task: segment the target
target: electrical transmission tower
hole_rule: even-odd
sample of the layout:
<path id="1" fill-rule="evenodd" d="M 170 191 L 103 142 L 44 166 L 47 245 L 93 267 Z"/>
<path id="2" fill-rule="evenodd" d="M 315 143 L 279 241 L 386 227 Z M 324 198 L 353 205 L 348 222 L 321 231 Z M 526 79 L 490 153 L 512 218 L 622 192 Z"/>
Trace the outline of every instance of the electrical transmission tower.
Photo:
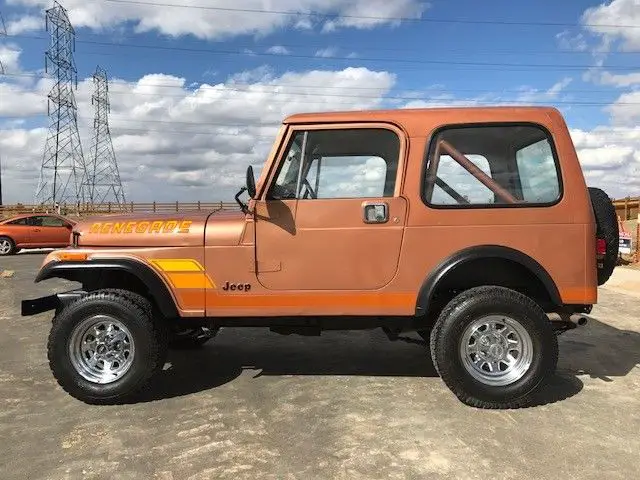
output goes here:
<path id="1" fill-rule="evenodd" d="M 5 37 L 7 36 L 6 23 L 5 25 L 4 19 L 1 12 L 0 13 L 0 37 Z M 1 59 L 0 62 L 0 74 L 4 74 L 5 73 L 4 64 L 3 66 Z"/>
<path id="2" fill-rule="evenodd" d="M 78 206 L 84 202 L 82 187 L 85 178 L 86 170 L 77 123 L 77 106 L 73 90 L 77 85 L 77 73 L 74 60 L 75 32 L 69 20 L 66 9 L 55 1 L 52 7 L 46 10 L 46 29 L 50 34 L 50 44 L 45 56 L 45 72 L 52 64 L 56 82 L 48 96 L 49 129 L 42 160 L 40 175 L 35 197 L 35 204 L 57 206 L 63 204 L 74 204 Z"/>
<path id="3" fill-rule="evenodd" d="M 92 206 L 99 207 L 107 203 L 112 203 L 118 208 L 123 209 L 126 202 L 111 138 L 108 120 L 110 109 L 107 73 L 104 69 L 98 66 L 93 76 L 94 90 L 92 97 L 92 103 L 95 109 L 93 142 L 91 147 L 90 160 L 87 165 L 86 192 L 88 199 Z"/>

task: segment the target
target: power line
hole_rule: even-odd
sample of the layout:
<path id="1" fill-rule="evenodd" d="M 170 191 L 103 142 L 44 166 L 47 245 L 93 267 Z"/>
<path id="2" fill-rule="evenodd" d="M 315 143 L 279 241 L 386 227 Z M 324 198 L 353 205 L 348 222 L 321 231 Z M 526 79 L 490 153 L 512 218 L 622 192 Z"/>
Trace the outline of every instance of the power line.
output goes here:
<path id="1" fill-rule="evenodd" d="M 445 103 L 449 100 L 456 101 L 473 101 L 480 104 L 492 104 L 496 102 L 507 102 L 520 104 L 547 105 L 551 104 L 581 106 L 604 106 L 611 105 L 612 101 L 563 100 L 531 101 L 520 99 L 499 99 L 485 101 L 473 99 L 441 99 L 425 96 L 437 90 L 421 91 L 423 96 L 411 95 L 404 96 L 398 95 L 387 95 L 383 93 L 379 95 L 351 94 L 338 94 L 319 92 L 306 92 L 270 91 L 235 88 L 226 84 L 222 88 L 210 87 L 203 88 L 202 86 L 197 90 L 187 90 L 178 85 L 148 85 L 149 88 L 163 87 L 161 88 L 180 89 L 185 95 L 162 94 L 163 97 L 188 98 L 192 93 L 209 92 L 227 94 L 231 92 L 251 94 L 264 94 L 276 96 L 315 97 L 323 97 L 353 99 L 354 102 L 344 102 L 344 104 L 351 104 L 360 100 L 370 99 L 415 101 L 425 101 L 435 103 Z M 452 94 L 467 92 L 498 96 L 502 91 L 451 89 L 452 90 L 440 90 L 445 93 Z M 111 95 L 134 96 L 138 95 L 155 96 L 161 95 L 154 92 L 136 92 L 110 91 Z M 509 91 L 526 95 L 546 95 L 546 91 L 536 91 L 530 92 L 514 90 Z M 616 102 L 616 105 L 640 105 L 640 102 Z M 221 97 L 219 101 L 232 101 L 243 97 L 232 97 L 227 95 L 226 99 Z M 271 102 L 283 101 L 288 104 L 292 100 L 275 98 Z M 562 94 L 574 93 L 579 91 L 563 90 Z M 278 87 L 275 85 L 259 85 L 263 88 Z M 132 84 L 133 87 L 143 87 L 146 85 L 138 85 Z M 49 78 L 40 76 L 32 75 L 36 78 Z M 20 74 L 9 74 L 6 76 L 17 76 Z M 299 84 L 294 88 L 303 88 Z M 594 89 L 593 93 L 602 92 Z M 326 103 L 321 100 L 316 103 Z M 383 87 L 377 90 L 385 90 Z M 341 102 L 331 102 L 339 104 Z"/>
<path id="2" fill-rule="evenodd" d="M 304 88 L 330 90 L 334 89 L 352 91 L 387 91 L 388 89 L 384 87 L 348 86 L 326 85 L 294 84 L 281 84 L 267 83 L 263 84 L 253 83 L 223 83 L 213 84 L 201 83 L 196 90 L 190 90 L 183 86 L 172 84 L 153 84 L 148 85 L 135 83 L 124 80 L 111 81 L 111 86 L 121 86 L 178 89 L 182 90 L 186 93 L 195 93 L 201 91 L 222 91 L 227 88 L 242 87 Z M 499 89 L 495 90 L 477 89 L 450 88 L 444 87 L 426 87 L 423 89 L 403 89 L 399 90 L 408 94 L 413 92 L 423 94 L 436 92 L 453 93 L 469 92 L 470 93 L 499 93 L 506 92 L 523 93 L 522 89 L 517 88 L 513 89 Z M 611 93 L 611 89 L 566 89 L 562 93 Z M 30 74 L 7 73 L 3 76 L 12 77 L 22 77 L 44 79 L 50 78 L 42 75 Z M 111 94 L 157 95 L 155 92 L 126 92 L 110 91 Z M 182 97 L 185 95 L 179 95 L 163 94 L 163 96 L 169 96 Z M 307 92 L 311 94 L 323 94 L 323 92 Z M 354 95 L 354 97 L 360 97 L 360 95 Z M 220 84 L 222 88 L 218 87 Z"/>
<path id="3" fill-rule="evenodd" d="M 276 53 L 262 52 L 248 52 L 229 50 L 157 45 L 150 45 L 130 43 L 86 40 L 77 40 L 77 44 L 87 44 L 103 46 L 132 48 L 152 50 L 187 52 L 198 53 L 205 53 L 217 55 L 223 55 L 257 57 L 273 57 L 281 59 L 311 59 L 317 61 L 327 61 L 336 60 L 352 62 L 403 63 L 413 65 L 430 65 L 430 70 L 434 69 L 433 65 L 442 66 L 472 67 L 475 71 L 487 67 L 497 67 L 488 69 L 492 71 L 497 69 L 504 71 L 505 67 L 514 67 L 509 70 L 518 71 L 523 71 L 518 69 L 524 68 L 526 72 L 532 69 L 544 69 L 550 71 L 572 71 L 593 68 L 593 65 L 583 64 L 550 64 L 528 63 L 488 62 L 455 61 L 449 60 L 430 60 L 391 58 L 359 57 L 355 59 L 349 56 L 323 56 L 296 54 L 290 54 L 284 55 Z M 611 71 L 635 70 L 637 66 L 612 65 L 605 67 Z M 12 37 L 28 38 L 42 40 L 44 37 L 12 35 Z M 462 70 L 455 67 L 453 70 Z"/>
<path id="4" fill-rule="evenodd" d="M 146 6 L 180 8 L 217 11 L 252 13 L 278 15 L 303 16 L 340 19 L 345 18 L 368 20 L 401 21 L 428 23 L 473 24 L 525 26 L 548 26 L 608 28 L 640 28 L 640 25 L 571 23 L 563 22 L 544 22 L 497 20 L 476 20 L 462 19 L 399 17 L 354 15 L 336 13 L 332 14 L 315 12 L 309 12 L 263 9 L 221 7 L 198 5 L 190 5 L 155 2 L 145 2 L 134 0 L 104 0 L 105 2 Z"/>
<path id="5" fill-rule="evenodd" d="M 323 57 L 316 52 L 336 50 L 390 52 L 411 52 L 424 53 L 424 48 L 374 46 L 359 45 L 347 48 L 338 44 L 316 43 L 295 44 L 289 43 L 279 43 L 267 47 L 256 43 L 234 43 L 235 47 L 250 49 L 258 48 L 267 49 L 273 47 L 284 47 L 288 49 L 300 49 L 313 50 L 317 53 L 313 56 Z M 482 50 L 472 50 L 468 48 L 443 48 L 440 44 L 437 50 L 438 54 L 464 54 L 473 56 L 482 55 L 543 55 L 547 56 L 559 54 L 566 55 L 593 55 L 590 50 L 563 49 L 559 48 L 552 50 L 499 50 L 494 48 Z M 607 52 L 607 56 L 618 55 L 640 55 L 640 50 L 614 50 Z M 83 36 L 105 38 L 105 32 L 83 32 Z M 39 39 L 42 38 L 23 34 L 11 34 L 12 37 L 28 39 Z M 124 35 L 118 33 L 118 40 L 136 40 L 138 36 Z M 120 53 L 100 53 L 106 55 L 123 55 Z M 98 52 L 84 52 L 94 54 Z M 280 54 L 284 57 L 288 54 Z M 352 59 L 357 60 L 357 56 Z"/>

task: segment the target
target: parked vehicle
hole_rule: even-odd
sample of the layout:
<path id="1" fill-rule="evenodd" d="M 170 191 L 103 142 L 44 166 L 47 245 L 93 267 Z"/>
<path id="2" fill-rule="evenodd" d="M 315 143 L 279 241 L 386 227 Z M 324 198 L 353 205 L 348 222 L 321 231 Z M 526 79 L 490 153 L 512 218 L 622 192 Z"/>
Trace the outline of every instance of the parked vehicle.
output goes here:
<path id="1" fill-rule="evenodd" d="M 61 248 L 69 246 L 71 241 L 71 231 L 76 222 L 68 218 L 54 214 L 42 214 L 38 213 L 14 216 L 0 221 L 0 255 L 12 255 L 25 248 Z"/>
<path id="2" fill-rule="evenodd" d="M 257 185 L 250 166 L 245 185 L 236 196 L 240 210 L 148 215 L 109 216 L 81 222 L 74 228 L 72 247 L 49 253 L 35 282 L 57 277 L 81 282 L 83 288 L 21 303 L 23 316 L 55 309 L 47 353 L 54 377 L 69 394 L 88 403 L 110 403 L 132 396 L 162 370 L 168 347 L 200 346 L 224 327 L 267 327 L 279 334 L 320 335 L 323 330 L 382 328 L 392 341 L 404 332 L 415 331 L 430 344 L 431 358 L 444 383 L 466 404 L 484 408 L 514 407 L 527 404 L 556 368 L 558 352 L 557 334 L 584 322 L 615 265 L 618 246 L 618 224 L 611 200 L 601 189 L 587 187 L 567 126 L 559 112 L 552 108 L 484 108 L 480 107 L 299 114 L 284 121 Z M 246 190 L 249 202 L 240 199 Z"/>

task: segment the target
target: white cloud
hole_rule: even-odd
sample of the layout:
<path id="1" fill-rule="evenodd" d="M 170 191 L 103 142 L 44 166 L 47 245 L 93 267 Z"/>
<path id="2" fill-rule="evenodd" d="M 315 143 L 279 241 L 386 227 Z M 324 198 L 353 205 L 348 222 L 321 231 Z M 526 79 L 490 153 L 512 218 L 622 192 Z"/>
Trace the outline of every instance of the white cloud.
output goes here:
<path id="1" fill-rule="evenodd" d="M 420 98 L 406 102 L 407 101 L 395 101 L 403 108 L 423 108 L 446 107 L 450 106 L 455 107 L 486 105 L 494 105 L 533 104 L 546 103 L 553 104 L 553 100 L 559 98 L 562 93 L 573 80 L 569 77 L 565 77 L 557 82 L 547 89 L 540 89 L 527 86 L 523 86 L 518 89 L 515 95 L 510 95 L 507 99 L 503 94 L 495 93 L 488 93 L 469 98 L 459 98 L 449 93 L 436 93 L 428 90 L 421 94 L 415 93 L 422 97 L 428 97 L 428 99 Z M 437 85 L 433 87 L 442 91 L 442 86 Z"/>
<path id="2" fill-rule="evenodd" d="M 607 71 L 595 70 L 589 79 L 604 85 L 611 85 L 617 87 L 629 87 L 640 83 L 640 72 L 636 72 L 625 74 L 613 74 Z"/>
<path id="3" fill-rule="evenodd" d="M 324 58 L 333 57 L 337 55 L 338 51 L 335 47 L 328 47 L 316 51 L 315 54 L 316 57 L 320 57 Z"/>
<path id="4" fill-rule="evenodd" d="M 582 167 L 589 185 L 603 188 L 608 194 L 619 198 L 627 195 L 631 195 L 640 190 L 640 127 L 616 127 L 600 126 L 589 131 L 577 129 L 571 129 L 571 135 Z"/>
<path id="5" fill-rule="evenodd" d="M 399 25 L 398 18 L 410 18 L 415 19 L 420 18 L 425 11 L 429 8 L 430 4 L 420 2 L 413 0 L 357 0 L 352 2 L 345 2 L 344 8 L 341 12 L 342 16 L 337 19 L 326 22 L 323 27 L 323 31 L 330 32 L 342 27 L 368 28 L 372 28 L 389 23 L 393 25 Z"/>
<path id="6" fill-rule="evenodd" d="M 114 27 L 129 22 L 133 23 L 137 32 L 156 31 L 170 36 L 193 35 L 199 38 L 214 39 L 227 38 L 245 34 L 267 34 L 281 28 L 289 26 L 300 29 L 308 29 L 318 26 L 325 29 L 346 28 L 371 28 L 387 24 L 396 25 L 400 23 L 395 18 L 419 18 L 428 6 L 419 0 L 280 0 L 276 3 L 262 0 L 244 0 L 241 5 L 232 0 L 222 0 L 215 2 L 215 7 L 222 8 L 253 10 L 276 10 L 282 14 L 217 10 L 201 8 L 183 8 L 207 5 L 200 0 L 183 0 L 180 7 L 103 2 L 88 2 L 84 0 L 65 0 L 64 4 L 75 27 L 87 27 L 97 30 Z M 51 5 L 50 0 L 12 0 L 14 4 L 47 8 Z M 332 20 L 324 21 L 320 17 L 304 15 L 298 12 L 315 12 L 332 16 Z"/>
<path id="7" fill-rule="evenodd" d="M 149 74 L 134 82 L 112 79 L 110 85 L 111 114 L 110 121 L 113 140 L 121 174 L 132 201 L 216 200 L 229 199 L 242 184 L 246 166 L 252 163 L 259 173 L 282 119 L 289 114 L 305 111 L 339 110 L 375 108 L 381 105 L 381 99 L 394 85 L 395 75 L 382 71 L 372 71 L 365 68 L 347 68 L 337 71 L 289 72 L 275 77 L 266 67 L 232 76 L 224 82 L 191 86 L 182 78 L 164 74 Z M 46 134 L 46 129 L 4 124 L 0 129 L 0 149 L 3 153 L 4 196 L 7 202 L 31 202 L 36 185 Z M 46 95 L 51 83 L 49 79 L 27 84 L 0 83 L 0 96 L 10 101 L 0 103 L 0 115 L 13 116 L 41 115 L 42 124 L 46 126 Z M 92 80 L 88 78 L 81 81 L 76 92 L 80 130 L 86 159 L 89 152 L 93 111 L 91 104 Z M 351 98 L 320 95 L 317 88 L 332 85 L 332 93 L 339 95 L 355 95 Z M 371 86 L 376 90 L 353 89 L 361 85 Z"/>
<path id="8" fill-rule="evenodd" d="M 267 49 L 266 52 L 271 54 L 288 55 L 291 53 L 286 47 L 278 45 L 276 45 Z"/>
<path id="9" fill-rule="evenodd" d="M 602 50 L 608 50 L 612 43 L 619 40 L 623 50 L 635 50 L 640 49 L 640 4 L 637 0 L 614 0 L 607 4 L 603 4 L 587 9 L 582 16 L 582 22 L 588 30 L 600 36 L 602 40 Z"/>
<path id="10" fill-rule="evenodd" d="M 559 47 L 564 50 L 580 51 L 586 51 L 588 47 L 587 42 L 583 34 L 580 33 L 573 36 L 569 31 L 566 30 L 559 33 L 555 36 Z"/>
<path id="11" fill-rule="evenodd" d="M 517 96 L 517 102 L 522 103 L 551 101 L 557 98 L 568 85 L 572 82 L 572 78 L 568 77 L 565 77 L 546 90 L 542 90 L 528 87 L 522 89 L 520 93 Z"/>
<path id="12" fill-rule="evenodd" d="M 13 44 L 5 44 L 0 46 L 0 62 L 2 63 L 3 69 L 5 73 L 15 73 L 19 71 L 19 60 L 21 53 L 21 49 L 17 46 Z"/>
<path id="13" fill-rule="evenodd" d="M 44 18 L 31 15 L 25 15 L 14 20 L 11 20 L 6 23 L 6 33 L 9 35 L 16 35 L 28 32 L 39 30 L 44 28 Z"/>
<path id="14" fill-rule="evenodd" d="M 640 118 L 640 91 L 634 91 L 632 92 L 624 93 L 611 105 L 605 109 L 611 114 L 611 122 L 615 125 L 625 126 L 632 125 L 637 125 Z"/>

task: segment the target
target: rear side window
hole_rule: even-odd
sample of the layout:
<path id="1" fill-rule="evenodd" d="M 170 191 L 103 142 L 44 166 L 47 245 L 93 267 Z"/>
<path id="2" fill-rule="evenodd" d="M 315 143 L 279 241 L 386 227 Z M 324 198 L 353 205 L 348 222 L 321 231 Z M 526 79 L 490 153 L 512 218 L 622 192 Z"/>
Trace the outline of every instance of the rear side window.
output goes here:
<path id="1" fill-rule="evenodd" d="M 550 205 L 555 203 L 561 198 L 561 182 L 551 137 L 543 128 L 533 125 L 519 125 L 493 125 L 450 127 L 438 131 L 429 146 L 426 170 L 423 185 L 424 200 L 428 205 L 450 207 L 477 207 Z"/>

